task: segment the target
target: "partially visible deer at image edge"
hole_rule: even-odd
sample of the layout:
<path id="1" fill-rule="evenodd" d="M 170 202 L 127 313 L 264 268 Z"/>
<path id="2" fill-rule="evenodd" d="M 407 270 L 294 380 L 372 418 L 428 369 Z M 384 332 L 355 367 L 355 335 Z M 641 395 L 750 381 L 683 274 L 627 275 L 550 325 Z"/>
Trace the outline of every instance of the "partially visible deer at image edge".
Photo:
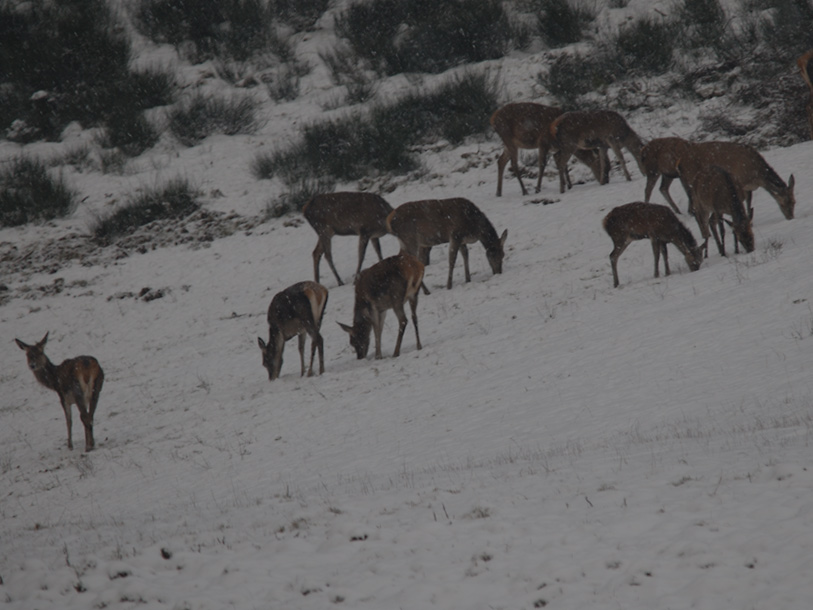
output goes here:
<path id="1" fill-rule="evenodd" d="M 67 445 L 69 449 L 73 449 L 72 436 L 72 423 L 71 406 L 76 403 L 85 432 L 85 451 L 91 451 L 95 446 L 93 431 L 93 420 L 104 379 L 104 373 L 97 360 L 91 356 L 80 356 L 65 360 L 59 365 L 53 364 L 43 351 L 49 337 L 47 332 L 40 341 L 33 345 L 29 345 L 18 339 L 14 340 L 20 348 L 25 351 L 28 365 L 39 383 L 58 394 L 66 420 L 68 440 Z"/>

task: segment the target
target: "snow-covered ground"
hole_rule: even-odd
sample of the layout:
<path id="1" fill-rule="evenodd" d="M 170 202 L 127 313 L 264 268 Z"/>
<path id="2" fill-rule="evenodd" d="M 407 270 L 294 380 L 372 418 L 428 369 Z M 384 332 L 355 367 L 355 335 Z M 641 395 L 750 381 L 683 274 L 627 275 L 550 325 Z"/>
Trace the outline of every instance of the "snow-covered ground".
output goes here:
<path id="1" fill-rule="evenodd" d="M 311 278 L 315 232 L 295 214 L 193 248 L 183 244 L 33 275 L 17 273 L 1 278 L 13 297 L 0 308 L 0 383 L 0 600 L 17 609 L 154 608 L 158 609 L 287 608 L 747 608 L 808 609 L 813 595 L 809 561 L 813 550 L 813 387 L 808 366 L 813 350 L 812 143 L 763 152 L 783 179 L 796 175 L 796 219 L 787 222 L 765 190 L 755 193 L 755 252 L 722 258 L 712 244 L 708 261 L 694 274 L 671 246 L 672 276 L 653 279 L 650 244 L 633 243 L 619 260 L 621 288 L 613 289 L 608 256 L 612 246 L 600 220 L 614 206 L 643 198 L 644 180 L 628 155 L 632 183 L 615 168 L 610 185 L 598 186 L 579 165 L 571 171 L 584 181 L 562 196 L 550 163 L 541 194 L 522 197 L 514 177 L 507 174 L 501 199 L 494 198 L 499 141 L 493 137 L 423 154 L 427 178 L 402 184 L 385 197 L 393 206 L 418 198 L 462 196 L 474 201 L 508 237 L 503 275 L 492 276 L 480 245 L 471 246 L 472 283 L 464 284 L 459 261 L 453 290 L 445 290 L 446 248 L 435 248 L 425 277 L 432 294 L 420 298 L 418 313 L 424 350 L 417 351 L 410 323 L 399 359 L 391 359 L 397 325 L 390 313 L 384 338 L 385 359 L 358 361 L 337 321 L 352 321 L 353 285 L 338 286 L 323 260 L 322 281 L 331 291 L 323 323 L 327 369 L 322 377 L 300 378 L 295 342 L 288 342 L 281 379 L 269 383 L 255 338 L 267 336 L 265 313 L 272 294 L 297 281 Z M 0 244 L 20 246 L 87 230 L 88 219 L 135 189 L 181 173 L 202 188 L 207 208 L 256 216 L 281 187 L 251 177 L 250 160 L 277 144 L 276 134 L 314 116 L 324 84 L 295 104 L 269 107 L 267 123 L 256 136 L 212 137 L 190 150 L 164 141 L 119 177 L 91 172 L 65 174 L 87 199 L 73 217 L 41 226 L 0 230 Z M 35 342 L 48 330 L 51 360 L 93 353 L 105 369 L 105 383 L 96 417 L 97 450 L 85 455 L 79 418 L 74 416 L 75 450 L 66 449 L 64 421 L 56 394 L 37 385 L 13 339 Z M 694 132 L 691 109 L 679 106 L 629 119 L 645 138 Z M 534 99 L 535 56 L 516 56 L 501 63 L 512 99 Z M 334 259 L 346 280 L 355 268 L 356 239 L 335 238 Z M 145 286 L 165 295 L 149 301 L 136 298 Z M 671 193 L 685 211 L 686 197 L 676 182 Z M 398 252 L 396 240 L 385 237 L 385 256 Z M 18 151 L 17 145 L 0 144 L 3 158 Z M 681 218 L 699 236 L 693 218 Z"/>

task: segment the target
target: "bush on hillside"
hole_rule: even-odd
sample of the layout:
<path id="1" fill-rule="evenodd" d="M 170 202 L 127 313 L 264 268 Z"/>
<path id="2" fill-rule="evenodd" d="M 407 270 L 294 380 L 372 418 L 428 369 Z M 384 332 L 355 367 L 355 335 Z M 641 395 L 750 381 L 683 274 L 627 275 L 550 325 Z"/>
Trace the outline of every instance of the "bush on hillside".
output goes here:
<path id="1" fill-rule="evenodd" d="M 117 237 L 133 233 L 139 228 L 153 221 L 187 216 L 198 210 L 200 206 L 197 199 L 198 193 L 185 178 L 176 177 L 161 187 L 146 189 L 135 195 L 129 196 L 125 204 L 110 215 L 98 218 L 91 229 L 94 238 L 103 242 L 108 242 Z"/>
<path id="2" fill-rule="evenodd" d="M 626 73 L 636 73 L 661 74 L 668 70 L 672 62 L 672 50 L 674 42 L 674 24 L 666 21 L 644 17 L 620 28 L 614 45 L 617 52 L 617 60 Z"/>
<path id="3" fill-rule="evenodd" d="M 339 181 L 355 180 L 372 173 L 391 173 L 404 174 L 419 167 L 410 148 L 421 142 L 444 138 L 455 144 L 467 136 L 487 131 L 490 114 L 498 107 L 499 82 L 487 74 L 467 72 L 448 81 L 433 91 L 412 93 L 390 104 L 378 104 L 369 113 L 356 112 L 342 117 L 308 125 L 303 128 L 299 141 L 288 148 L 258 155 L 252 163 L 252 173 L 259 179 L 279 177 L 288 185 L 297 184 L 310 175 L 330 176 Z"/>
<path id="4" fill-rule="evenodd" d="M 9 160 L 0 170 L 0 226 L 19 226 L 30 222 L 49 220 L 70 214 L 76 207 L 76 192 L 68 187 L 61 175 L 57 179 L 50 173 L 45 163 L 38 158 L 26 156 L 18 156 Z"/>
<path id="5" fill-rule="evenodd" d="M 534 0 L 533 5 L 534 9 L 537 13 L 537 29 L 543 41 L 552 48 L 556 48 L 579 42 L 583 39 L 583 32 L 596 16 L 595 11 L 582 2 L 570 0 Z"/>
<path id="6" fill-rule="evenodd" d="M 365 58 L 377 72 L 390 75 L 405 72 L 421 72 L 438 73 L 457 65 L 502 57 L 511 45 L 512 27 L 500 1 L 496 0 L 414 0 L 407 2 L 396 0 L 373 0 L 369 2 L 355 2 L 336 18 L 336 30 L 338 35 L 346 39 L 357 54 Z"/>
<path id="7" fill-rule="evenodd" d="M 142 117 L 143 110 L 160 104 L 173 94 L 174 80 L 165 73 L 158 75 L 150 70 L 135 73 L 129 70 L 130 41 L 104 0 L 65 0 L 61 2 L 37 2 L 17 3 L 10 0 L 0 0 L 0 75 L 4 76 L 0 94 L 0 128 L 12 140 L 26 142 L 42 139 L 56 140 L 69 122 L 78 121 L 84 128 L 121 121 L 115 139 L 127 148 L 140 151 L 151 138 L 146 136 L 146 125 Z M 128 134 L 138 141 L 130 142 Z"/>
<path id="8" fill-rule="evenodd" d="M 155 42 L 165 42 L 178 47 L 190 61 L 199 62 L 216 57 L 226 57 L 238 60 L 245 60 L 269 47 L 272 39 L 272 7 L 263 0 L 139 0 L 134 9 L 134 21 L 139 31 Z"/>
<path id="9" fill-rule="evenodd" d="M 197 92 L 177 106 L 171 109 L 168 114 L 170 130 L 180 142 L 187 146 L 193 146 L 214 133 L 221 133 L 226 135 L 247 134 L 254 133 L 258 126 L 257 111 L 258 102 L 253 96 L 237 96 L 228 98 Z"/>

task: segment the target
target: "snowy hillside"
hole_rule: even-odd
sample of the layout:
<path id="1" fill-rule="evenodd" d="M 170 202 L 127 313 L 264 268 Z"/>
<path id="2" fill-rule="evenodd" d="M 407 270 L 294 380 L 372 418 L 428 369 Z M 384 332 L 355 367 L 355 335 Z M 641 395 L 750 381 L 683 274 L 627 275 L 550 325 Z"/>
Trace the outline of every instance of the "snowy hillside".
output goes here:
<path id="1" fill-rule="evenodd" d="M 255 339 L 267 336 L 266 309 L 275 292 L 312 276 L 313 229 L 297 214 L 262 222 L 258 219 L 282 187 L 251 176 L 250 161 L 319 113 L 332 85 L 317 73 L 305 82 L 302 100 L 266 106 L 266 122 L 256 136 L 213 136 L 188 149 L 166 138 L 118 175 L 66 170 L 67 179 L 87 198 L 74 216 L 42 225 L 0 229 L 3 255 L 86 232 L 92 219 L 135 189 L 182 174 L 206 193 L 206 209 L 252 218 L 225 237 L 122 254 L 114 247 L 57 268 L 18 269 L 1 278 L 9 298 L 0 308 L 2 356 L 0 418 L 0 600 L 13 609 L 432 608 L 758 608 L 807 609 L 813 594 L 808 561 L 813 550 L 813 387 L 808 366 L 813 350 L 812 143 L 762 152 L 783 179 L 796 176 L 796 218 L 788 222 L 764 189 L 754 194 L 756 250 L 722 258 L 715 249 L 696 273 L 670 245 L 672 276 L 653 279 L 651 246 L 637 241 L 619 259 L 621 287 L 614 290 L 608 256 L 613 247 L 600 222 L 612 207 L 643 198 L 645 181 L 629 156 L 631 183 L 614 167 L 609 185 L 599 186 L 583 166 L 572 165 L 575 187 L 562 196 L 550 162 L 541 193 L 522 197 L 514 177 L 507 174 L 501 199 L 494 196 L 500 144 L 496 136 L 424 150 L 420 158 L 428 170 L 421 180 L 400 180 L 384 196 L 393 206 L 423 198 L 467 197 L 486 213 L 498 231 L 509 230 L 503 274 L 492 276 L 481 245 L 471 246 L 472 281 L 466 285 L 459 260 L 453 289 L 446 290 L 446 247 L 434 248 L 418 310 L 423 348 L 418 352 L 410 323 L 399 359 L 390 358 L 398 325 L 390 312 L 384 335 L 384 360 L 358 360 L 336 321 L 351 323 L 357 240 L 334 238 L 334 259 L 347 284 L 339 287 L 323 261 L 322 281 L 330 291 L 323 327 L 327 371 L 320 377 L 300 378 L 295 340 L 287 344 L 281 378 L 270 384 Z M 48 331 L 51 360 L 92 353 L 104 367 L 105 381 L 95 421 L 96 451 L 83 454 L 81 424 L 74 416 L 74 451 L 66 449 L 64 419 L 55 393 L 37 385 L 13 339 L 34 343 Z M 627 117 L 642 138 L 698 134 L 697 107 L 662 103 L 656 110 Z M 509 100 L 538 100 L 538 55 L 517 53 L 497 63 Z M 27 152 L 49 154 L 90 136 L 79 132 L 61 144 L 28 144 Z M 318 52 L 318 31 L 297 48 L 303 54 Z M 22 147 L 0 141 L 0 157 L 9 158 Z M 685 212 L 687 198 L 677 182 L 670 192 Z M 178 66 L 190 83 L 206 68 Z M 396 239 L 384 237 L 385 256 L 398 252 Z M 698 238 L 697 223 L 684 213 L 680 218 Z"/>

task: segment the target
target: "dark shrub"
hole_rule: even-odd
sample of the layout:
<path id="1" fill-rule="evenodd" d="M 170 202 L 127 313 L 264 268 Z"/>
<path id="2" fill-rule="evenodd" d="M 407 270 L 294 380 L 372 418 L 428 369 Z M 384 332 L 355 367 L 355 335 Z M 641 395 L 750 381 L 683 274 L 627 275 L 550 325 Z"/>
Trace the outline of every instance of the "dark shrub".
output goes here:
<path id="1" fill-rule="evenodd" d="M 307 125 L 302 131 L 300 140 L 289 148 L 257 156 L 252 163 L 252 173 L 259 179 L 279 177 L 288 185 L 297 184 L 311 175 L 331 176 L 340 181 L 356 180 L 371 173 L 390 172 L 403 174 L 418 168 L 410 148 L 421 142 L 444 138 L 456 144 L 469 135 L 485 132 L 489 127 L 488 119 L 498 105 L 499 82 L 486 74 L 464 73 L 431 92 L 412 93 L 390 104 L 378 104 L 368 113 L 355 112 L 344 117 Z"/>
<path id="2" fill-rule="evenodd" d="M 336 18 L 336 32 L 346 38 L 357 54 L 367 59 L 375 70 L 381 73 L 392 74 L 403 72 L 441 72 L 456 65 L 501 57 L 509 47 L 513 36 L 510 22 L 499 0 L 412 0 L 408 3 L 397 0 L 375 0 L 353 4 Z"/>
<path id="3" fill-rule="evenodd" d="M 678 24 L 683 28 L 679 40 L 681 46 L 685 48 L 700 48 L 704 47 L 715 48 L 723 39 L 726 33 L 727 23 L 726 15 L 718 0 L 682 0 L 676 7 L 675 11 Z"/>
<path id="4" fill-rule="evenodd" d="M 635 21 L 630 25 L 621 27 L 617 37 L 615 45 L 619 55 L 619 61 L 628 72 L 651 73 L 657 74 L 666 72 L 672 63 L 672 51 L 674 39 L 674 24 L 660 20 L 655 20 L 646 17 Z"/>
<path id="5" fill-rule="evenodd" d="M 579 96 L 603 88 L 616 80 L 623 69 L 607 51 L 600 50 L 590 55 L 564 54 L 556 58 L 547 74 L 539 74 L 539 81 L 558 101 L 562 106 L 575 106 Z"/>
<path id="6" fill-rule="evenodd" d="M 169 128 L 180 142 L 187 146 L 193 146 L 212 134 L 217 133 L 229 135 L 254 133 L 258 125 L 256 114 L 257 102 L 255 98 L 248 96 L 225 98 L 213 95 L 208 95 L 198 92 L 169 112 Z"/>
<path id="7" fill-rule="evenodd" d="M 267 3 L 262 0 L 139 0 L 134 10 L 135 23 L 140 31 L 155 42 L 166 42 L 190 51 L 186 54 L 191 61 L 202 61 L 217 56 L 225 56 L 239 60 L 244 60 L 267 48 L 271 39 L 272 13 Z"/>
<path id="8" fill-rule="evenodd" d="M 788 61 L 795 58 L 813 47 L 813 4 L 808 0 L 778 0 L 772 3 L 773 9 L 770 20 L 763 22 L 761 30 L 762 36 L 771 49 L 775 58 L 780 61 Z"/>
<path id="9" fill-rule="evenodd" d="M 571 0 L 535 0 L 534 7 L 539 13 L 537 17 L 537 27 L 540 35 L 546 44 L 554 48 L 560 47 L 581 41 L 583 37 L 583 32 L 587 25 L 595 19 L 595 13 L 584 5 L 580 3 L 576 3 Z"/>
<path id="10" fill-rule="evenodd" d="M 48 220 L 70 214 L 76 208 L 76 193 L 66 185 L 62 177 L 54 178 L 49 172 L 44 162 L 39 159 L 26 156 L 18 156 L 10 160 L 0 170 L 0 226 L 15 226 L 34 221 Z"/>
<path id="11" fill-rule="evenodd" d="M 269 7 L 274 17 L 293 26 L 296 31 L 309 30 L 327 9 L 331 0 L 270 0 Z"/>
<path id="12" fill-rule="evenodd" d="M 132 233 L 140 227 L 157 220 L 184 217 L 194 212 L 200 208 L 197 198 L 198 194 L 185 178 L 176 177 L 159 188 L 146 189 L 136 195 L 130 196 L 125 204 L 110 215 L 97 220 L 91 230 L 96 240 L 109 241 L 119 236 Z"/>

